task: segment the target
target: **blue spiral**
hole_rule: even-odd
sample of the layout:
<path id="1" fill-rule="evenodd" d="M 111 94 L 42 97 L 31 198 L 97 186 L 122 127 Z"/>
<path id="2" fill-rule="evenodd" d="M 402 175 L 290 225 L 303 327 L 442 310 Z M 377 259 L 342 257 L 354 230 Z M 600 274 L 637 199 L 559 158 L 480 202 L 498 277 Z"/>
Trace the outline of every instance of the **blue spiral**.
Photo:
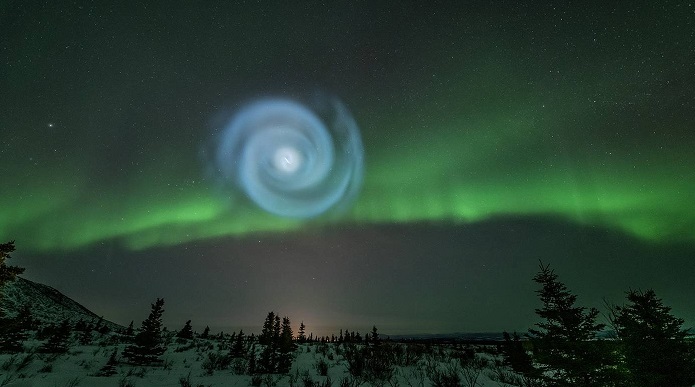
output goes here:
<path id="1" fill-rule="evenodd" d="M 236 113 L 222 132 L 215 159 L 217 169 L 225 181 L 232 182 L 260 207 L 271 213 L 282 216 L 300 218 L 314 217 L 327 211 L 343 208 L 355 198 L 360 188 L 363 170 L 363 149 L 358 126 L 345 106 L 336 99 L 317 105 L 313 110 L 297 102 L 286 99 L 262 99 L 246 106 Z"/>

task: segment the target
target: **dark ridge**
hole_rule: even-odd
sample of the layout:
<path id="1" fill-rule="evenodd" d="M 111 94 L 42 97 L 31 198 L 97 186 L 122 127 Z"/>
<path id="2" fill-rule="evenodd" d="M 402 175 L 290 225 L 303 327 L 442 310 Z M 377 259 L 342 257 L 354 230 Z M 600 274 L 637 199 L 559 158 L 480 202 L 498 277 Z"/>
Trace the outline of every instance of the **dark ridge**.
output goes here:
<path id="1" fill-rule="evenodd" d="M 18 277 L 14 281 L 8 282 L 2 289 L 2 297 L 0 301 L 0 310 L 5 316 L 12 317 L 16 316 L 25 305 L 29 305 L 33 317 L 44 322 L 57 322 L 67 319 L 74 322 L 81 320 L 89 321 L 101 319 L 100 317 L 82 305 L 63 294 L 55 288 Z M 103 323 L 111 329 L 121 329 L 124 327 L 104 319 Z"/>

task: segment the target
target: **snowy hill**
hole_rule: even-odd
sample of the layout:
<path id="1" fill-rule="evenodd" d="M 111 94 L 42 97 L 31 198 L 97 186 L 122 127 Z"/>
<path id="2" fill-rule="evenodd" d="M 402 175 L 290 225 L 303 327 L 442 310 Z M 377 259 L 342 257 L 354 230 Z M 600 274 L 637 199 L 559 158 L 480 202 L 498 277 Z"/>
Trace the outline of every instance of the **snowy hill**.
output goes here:
<path id="1" fill-rule="evenodd" d="M 25 305 L 29 305 L 33 317 L 44 322 L 57 322 L 67 319 L 73 322 L 81 320 L 88 322 L 97 321 L 100 317 L 82 305 L 49 286 L 31 281 L 17 276 L 16 280 L 8 283 L 2 288 L 2 298 L 0 302 L 0 311 L 6 316 L 11 317 L 16 316 Z M 123 329 L 120 325 L 104 320 L 103 323 L 111 329 Z"/>

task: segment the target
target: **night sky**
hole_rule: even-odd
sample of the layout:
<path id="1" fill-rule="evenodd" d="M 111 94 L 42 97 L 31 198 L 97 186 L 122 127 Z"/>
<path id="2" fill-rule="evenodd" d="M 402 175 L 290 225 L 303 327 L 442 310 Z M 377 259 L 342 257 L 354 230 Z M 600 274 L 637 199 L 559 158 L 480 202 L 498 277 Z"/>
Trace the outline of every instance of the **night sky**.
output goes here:
<path id="1" fill-rule="evenodd" d="M 537 320 L 533 278 L 539 259 L 551 265 L 584 305 L 601 307 L 603 296 L 619 304 L 628 288 L 653 288 L 690 327 L 695 324 L 695 6 L 684 1 L 622 2 L 406 2 L 293 3 L 275 6 L 254 2 L 127 4 L 53 1 L 46 4 L 5 1 L 0 6 L 0 239 L 17 241 L 13 264 L 26 267 L 25 278 L 51 285 L 108 319 L 123 324 L 144 319 L 155 297 L 166 298 L 165 324 L 175 329 L 191 318 L 195 327 L 231 330 L 251 326 L 257 329 L 271 309 L 320 334 L 378 326 L 383 333 L 525 330 Z M 356 124 L 364 161 L 352 164 L 353 197 L 316 216 L 285 217 L 260 206 L 234 182 L 223 178 L 217 152 L 237 112 L 266 97 L 345 115 Z M 285 152 L 281 160 L 288 162 L 304 153 Z"/>

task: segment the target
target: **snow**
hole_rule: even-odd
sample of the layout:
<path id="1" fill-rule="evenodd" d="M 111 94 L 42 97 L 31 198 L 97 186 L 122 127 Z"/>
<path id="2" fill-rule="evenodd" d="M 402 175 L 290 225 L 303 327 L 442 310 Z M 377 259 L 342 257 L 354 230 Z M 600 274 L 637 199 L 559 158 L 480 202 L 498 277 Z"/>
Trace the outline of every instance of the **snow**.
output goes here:
<path id="1" fill-rule="evenodd" d="M 66 354 L 58 355 L 36 353 L 41 341 L 32 340 L 25 343 L 26 352 L 18 354 L 0 354 L 0 386 L 162 386 L 187 386 L 181 379 L 189 381 L 191 386 L 250 386 L 252 377 L 248 375 L 238 375 L 230 368 L 208 374 L 201 365 L 209 352 L 223 352 L 215 340 L 195 339 L 192 346 L 187 346 L 171 343 L 163 356 L 164 364 L 154 367 L 144 367 L 118 363 L 115 374 L 107 377 L 94 376 L 107 362 L 115 347 L 121 353 L 126 344 L 106 345 L 106 341 L 89 346 L 72 346 Z M 340 386 L 343 379 L 351 379 L 345 359 L 340 355 L 341 349 L 339 344 L 330 343 L 326 344 L 311 343 L 298 345 L 295 358 L 290 374 L 262 375 L 262 386 L 274 385 L 281 386 L 305 386 L 304 379 L 308 377 L 322 387 L 329 377 L 333 386 Z M 450 345 L 433 345 L 431 354 L 423 356 L 416 364 L 407 366 L 395 366 L 391 383 L 363 383 L 359 386 L 389 385 L 410 386 L 428 386 L 432 383 L 428 377 L 433 368 L 441 370 L 454 369 L 461 375 L 461 386 L 473 386 L 466 383 L 464 369 L 456 358 L 459 352 Z M 490 379 L 489 375 L 495 370 L 497 357 L 492 353 L 477 352 L 474 358 L 486 364 L 483 368 L 475 371 L 478 375 L 476 387 L 506 386 Z M 328 363 L 327 376 L 320 376 L 316 365 L 321 358 Z M 480 345 L 478 351 L 486 349 Z M 494 346 L 488 349 L 494 351 Z"/>

